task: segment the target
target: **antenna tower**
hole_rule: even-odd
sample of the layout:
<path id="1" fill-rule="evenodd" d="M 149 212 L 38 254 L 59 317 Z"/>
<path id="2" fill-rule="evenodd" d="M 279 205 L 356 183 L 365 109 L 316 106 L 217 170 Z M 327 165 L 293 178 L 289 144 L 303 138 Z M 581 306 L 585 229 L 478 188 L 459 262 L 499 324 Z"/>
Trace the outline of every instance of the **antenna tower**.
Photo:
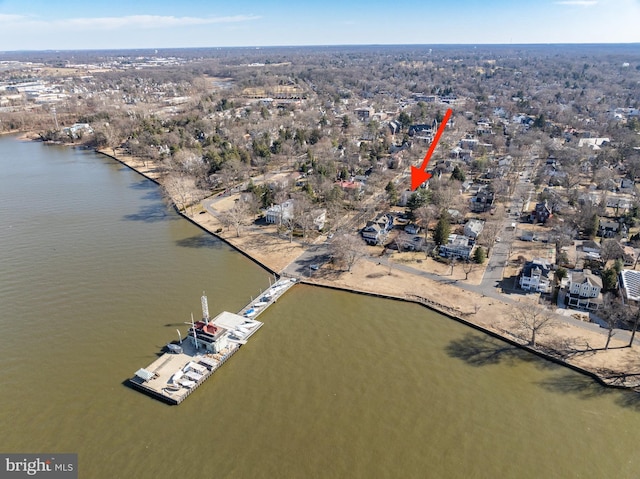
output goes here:
<path id="1" fill-rule="evenodd" d="M 209 317 L 208 300 L 203 290 L 203 294 L 201 298 L 203 318 L 207 324 L 208 322 Z"/>

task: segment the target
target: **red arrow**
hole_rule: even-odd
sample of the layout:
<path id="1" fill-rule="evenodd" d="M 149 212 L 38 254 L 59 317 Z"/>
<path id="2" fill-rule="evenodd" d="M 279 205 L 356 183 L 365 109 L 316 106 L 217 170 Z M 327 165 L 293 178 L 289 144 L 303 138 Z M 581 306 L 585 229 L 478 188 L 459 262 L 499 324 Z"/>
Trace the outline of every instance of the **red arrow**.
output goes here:
<path id="1" fill-rule="evenodd" d="M 437 144 L 441 136 L 452 113 L 452 109 L 448 109 L 442 121 L 419 169 L 411 165 L 411 191 L 415 190 L 426 181 L 430 179 L 432 175 L 426 172 L 426 169 Z"/>

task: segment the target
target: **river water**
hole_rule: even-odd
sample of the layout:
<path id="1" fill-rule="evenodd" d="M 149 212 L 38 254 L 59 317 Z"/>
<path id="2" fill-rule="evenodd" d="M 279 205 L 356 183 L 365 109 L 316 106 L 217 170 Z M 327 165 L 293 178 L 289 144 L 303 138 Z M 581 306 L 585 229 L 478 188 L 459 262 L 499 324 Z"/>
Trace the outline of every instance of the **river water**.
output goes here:
<path id="1" fill-rule="evenodd" d="M 260 317 L 266 326 L 222 368 L 180 406 L 168 406 L 128 388 L 124 383 L 136 370 L 149 364 L 163 345 L 186 331 L 190 314 L 200 315 L 200 294 L 206 290 L 212 315 L 222 310 L 236 311 L 270 284 L 268 273 L 165 207 L 157 186 L 107 157 L 84 151 L 0 137 L 0 432 L 0 452 L 47 453 L 78 452 L 80 478 L 444 478 L 639 477 L 640 400 L 634 394 L 602 388 L 586 377 L 535 358 L 416 305 L 297 285 Z"/>

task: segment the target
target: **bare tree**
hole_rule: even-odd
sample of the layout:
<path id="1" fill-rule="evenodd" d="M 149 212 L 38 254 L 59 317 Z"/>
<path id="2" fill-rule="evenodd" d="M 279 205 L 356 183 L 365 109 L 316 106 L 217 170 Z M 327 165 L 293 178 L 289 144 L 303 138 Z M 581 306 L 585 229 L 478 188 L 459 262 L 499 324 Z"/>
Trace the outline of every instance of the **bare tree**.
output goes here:
<path id="1" fill-rule="evenodd" d="M 635 308 L 635 310 L 630 314 L 631 318 L 632 322 L 633 322 L 631 335 L 628 347 L 632 347 L 636 332 L 637 332 L 638 326 L 640 322 L 640 308 Z"/>
<path id="2" fill-rule="evenodd" d="M 512 317 L 516 323 L 520 326 L 529 341 L 529 345 L 535 348 L 538 335 L 551 328 L 555 325 L 551 311 L 543 307 L 535 305 L 531 305 L 517 304 L 512 310 Z"/>
<path id="3" fill-rule="evenodd" d="M 194 178 L 180 173 L 175 172 L 167 175 L 163 183 L 163 188 L 166 195 L 175 205 L 178 210 L 189 214 L 188 207 L 193 205 L 193 204 L 199 197 Z M 191 211 L 190 216 L 193 216 L 193 211 Z"/>
<path id="4" fill-rule="evenodd" d="M 620 259 L 624 258 L 624 251 L 621 245 L 617 240 L 613 239 L 606 239 L 602 241 L 600 254 L 602 261 L 606 264 L 610 260 L 616 259 Z"/>
<path id="5" fill-rule="evenodd" d="M 472 261 L 468 261 L 464 263 L 463 264 L 462 268 L 465 273 L 465 280 L 468 280 L 469 274 L 473 272 L 475 270 L 476 264 L 476 263 Z"/>
<path id="6" fill-rule="evenodd" d="M 502 226 L 500 222 L 494 221 L 492 222 L 487 222 L 484 226 L 479 238 L 479 243 L 487 248 L 487 257 L 489 256 L 498 234 Z"/>
<path id="7" fill-rule="evenodd" d="M 343 234 L 334 238 L 331 244 L 331 252 L 333 256 L 334 262 L 340 265 L 348 271 L 350 271 L 357 261 L 366 254 L 366 249 L 364 243 L 360 238 L 347 234 Z"/>
<path id="8" fill-rule="evenodd" d="M 425 242 L 428 238 L 429 224 L 437 216 L 437 212 L 436 208 L 432 205 L 428 205 L 426 206 L 421 206 L 415 210 L 414 215 L 421 226 L 424 230 Z"/>
<path id="9" fill-rule="evenodd" d="M 615 295 L 609 293 L 604 295 L 603 302 L 603 307 L 601 311 L 601 315 L 606 324 L 607 332 L 607 338 L 604 349 L 608 350 L 611 339 L 615 334 L 615 328 L 621 326 L 625 322 L 629 315 L 628 306 L 622 303 L 620 299 L 615 297 Z"/>
<path id="10" fill-rule="evenodd" d="M 307 195 L 296 195 L 293 201 L 292 215 L 291 220 L 292 224 L 291 233 L 294 228 L 300 228 L 302 231 L 303 240 L 306 240 L 308 233 L 314 226 L 313 206 Z"/>
<path id="11" fill-rule="evenodd" d="M 250 207 L 248 203 L 241 200 L 242 199 L 237 199 L 231 208 L 221 213 L 220 218 L 224 226 L 234 228 L 236 232 L 236 237 L 240 237 L 242 227 L 248 223 L 250 212 Z"/>

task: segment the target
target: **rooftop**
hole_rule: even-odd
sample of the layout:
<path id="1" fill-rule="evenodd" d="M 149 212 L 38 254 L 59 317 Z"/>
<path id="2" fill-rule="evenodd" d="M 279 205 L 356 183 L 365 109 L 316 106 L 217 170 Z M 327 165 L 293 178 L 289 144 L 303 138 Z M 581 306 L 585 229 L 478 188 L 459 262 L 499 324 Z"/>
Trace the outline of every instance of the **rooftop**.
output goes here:
<path id="1" fill-rule="evenodd" d="M 632 270 L 622 270 L 620 274 L 621 285 L 625 293 L 627 299 L 634 301 L 640 301 L 640 272 Z"/>

